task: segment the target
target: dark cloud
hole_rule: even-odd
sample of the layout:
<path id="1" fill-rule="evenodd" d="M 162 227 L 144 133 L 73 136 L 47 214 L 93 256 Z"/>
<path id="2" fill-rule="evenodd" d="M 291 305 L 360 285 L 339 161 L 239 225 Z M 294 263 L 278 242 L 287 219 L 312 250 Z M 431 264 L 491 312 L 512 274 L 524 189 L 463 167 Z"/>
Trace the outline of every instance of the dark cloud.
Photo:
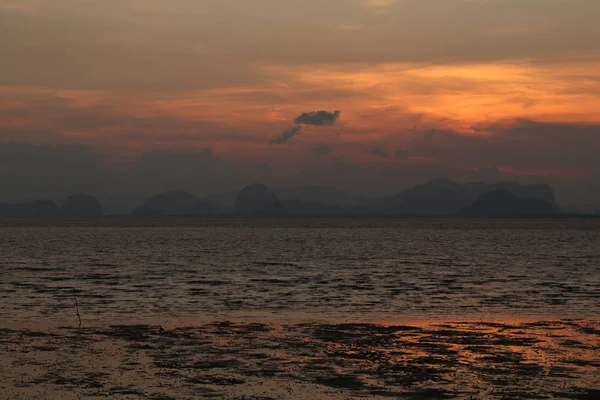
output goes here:
<path id="1" fill-rule="evenodd" d="M 309 149 L 312 153 L 319 155 L 327 155 L 332 153 L 334 148 L 330 145 L 324 144 L 320 144 L 315 146 L 314 146 Z"/>
<path id="2" fill-rule="evenodd" d="M 301 114 L 300 116 L 296 118 L 295 123 L 301 125 L 327 126 L 335 125 L 341 113 L 340 111 L 329 112 L 322 110 L 320 111 L 315 111 Z"/>
<path id="3" fill-rule="evenodd" d="M 494 166 L 485 166 L 483 167 L 477 168 L 469 172 L 468 177 L 468 181 L 491 183 L 501 181 L 503 178 L 502 172 L 498 168 Z"/>
<path id="4" fill-rule="evenodd" d="M 596 21 L 600 6 L 596 0 L 553 1 L 543 0 L 464 1 L 454 0 L 405 0 L 388 9 L 394 13 L 383 15 L 368 15 L 359 1 L 337 0 L 288 0 L 280 7 L 269 7 L 267 1 L 258 5 L 242 0 L 204 1 L 172 1 L 167 11 L 159 1 L 107 0 L 109 4 L 125 4 L 117 14 L 105 2 L 54 0 L 52 2 L 28 1 L 33 10 L 31 15 L 1 14 L 0 53 L 9 55 L 0 62 L 0 83 L 60 87 L 172 89 L 192 90 L 201 87 L 261 82 L 264 78 L 253 66 L 255 61 L 283 64 L 302 63 L 327 63 L 454 62 L 527 59 L 554 59 L 574 54 L 592 54 L 597 51 L 598 25 Z M 347 31 L 331 29 L 355 20 L 360 31 Z M 207 38 L 203 46 L 198 46 L 197 37 Z M 203 51 L 204 47 L 221 51 Z M 315 15 L 315 8 L 325 11 Z M 272 40 L 275 31 L 279 40 Z M 297 25 L 295 29 L 280 29 Z M 143 9 L 144 18 L 138 18 Z"/>
<path id="5" fill-rule="evenodd" d="M 269 174 L 275 171 L 276 170 L 267 163 L 259 163 L 261 164 L 257 164 L 254 168 L 254 172 L 256 172 L 258 174 L 263 174 L 261 175 Z"/>
<path id="6" fill-rule="evenodd" d="M 469 180 L 493 181 L 499 179 L 518 180 L 528 184 L 532 179 L 537 182 L 544 181 L 552 184 L 555 189 L 558 201 L 562 203 L 578 203 L 588 201 L 600 202 L 600 187 L 591 185 L 591 180 L 584 175 L 600 167 L 600 124 L 543 122 L 527 119 L 502 120 L 492 124 L 474 127 L 478 134 L 462 134 L 449 130 L 438 130 L 433 141 L 415 141 L 409 149 L 411 156 L 435 160 L 441 165 L 450 166 L 464 173 L 456 175 Z M 559 177 L 553 181 L 548 181 L 553 174 Z"/>
<path id="7" fill-rule="evenodd" d="M 44 170 L 53 165 L 58 168 L 67 170 L 72 169 L 78 169 L 95 168 L 101 164 L 103 157 L 99 154 L 95 153 L 91 148 L 79 145 L 38 145 L 30 144 L 9 142 L 11 143 L 0 143 L 0 165 L 3 169 Z"/>
<path id="8" fill-rule="evenodd" d="M 295 126 L 295 127 L 288 129 L 283 132 L 276 138 L 270 141 L 269 143 L 278 145 L 280 144 L 284 144 L 288 142 L 295 136 L 300 133 L 302 129 L 301 126 Z"/>
<path id="9" fill-rule="evenodd" d="M 429 141 L 433 140 L 438 132 L 435 128 L 433 128 L 424 135 L 424 139 L 427 141 Z"/>
<path id="10" fill-rule="evenodd" d="M 388 156 L 387 152 L 380 147 L 372 147 L 369 152 L 370 154 L 387 160 Z"/>
<path id="11" fill-rule="evenodd" d="M 105 178 L 103 156 L 88 147 L 76 145 L 37 145 L 21 143 L 0 143 L 0 186 L 2 190 L 0 201 L 11 201 L 32 200 L 40 198 L 53 198 L 75 192 L 92 193 L 96 191 L 98 183 Z"/>
<path id="12" fill-rule="evenodd" d="M 212 149 L 206 148 L 198 151 L 181 152 L 173 151 L 151 151 L 141 154 L 137 160 L 137 167 L 127 179 L 130 186 L 124 190 L 130 190 L 132 196 L 138 199 L 138 206 L 140 201 L 157 193 L 173 190 L 185 190 L 199 197 L 203 197 L 213 194 L 227 193 L 237 190 L 252 181 L 257 177 L 263 177 L 266 164 L 259 168 L 255 168 L 255 165 L 247 164 L 242 168 L 238 168 L 234 162 L 222 158 L 214 153 Z"/>
<path id="13" fill-rule="evenodd" d="M 138 168 L 141 172 L 148 173 L 162 174 L 165 170 L 172 174 L 178 174 L 183 176 L 203 171 L 211 170 L 223 164 L 223 159 L 214 155 L 211 149 L 205 148 L 198 152 L 190 153 L 176 153 L 168 151 L 152 151 L 141 154 L 138 160 Z"/>
<path id="14" fill-rule="evenodd" d="M 228 193 L 254 181 L 290 186 L 315 184 L 335 186 L 358 194 L 393 193 L 403 188 L 434 178 L 446 177 L 457 180 L 474 180 L 493 181 L 505 179 L 527 182 L 547 182 L 555 188 L 558 201 L 563 204 L 600 204 L 600 173 L 591 178 L 585 175 L 600 170 L 600 124 L 552 123 L 523 119 L 517 119 L 476 127 L 477 134 L 464 134 L 438 128 L 434 140 L 423 140 L 423 130 L 412 141 L 392 136 L 377 140 L 377 147 L 365 147 L 364 142 L 335 142 L 335 154 L 342 157 L 314 159 L 309 153 L 326 155 L 333 151 L 327 143 L 312 143 L 300 149 L 304 154 L 299 154 L 290 146 L 258 156 L 250 152 L 234 159 L 223 159 L 209 148 L 196 151 L 178 152 L 172 146 L 170 151 L 148 151 L 133 160 L 135 168 L 122 164 L 114 164 L 108 161 L 129 154 L 131 147 L 103 147 L 106 157 L 97 152 L 99 148 L 76 145 L 64 146 L 0 143 L 0 201 L 20 201 L 48 197 L 60 202 L 68 194 L 78 192 L 102 195 L 102 202 L 110 212 L 127 212 L 151 195 L 173 189 L 187 190 L 200 197 L 208 194 Z M 402 162 L 359 163 L 368 151 L 375 157 L 402 158 Z M 74 138 L 48 136 L 49 141 L 63 142 Z M 276 143 L 285 143 L 298 133 L 291 134 Z M 0 129 L 0 138 L 15 139 L 18 135 L 4 136 Z M 258 163 L 265 163 L 262 168 L 254 168 Z M 156 146 L 163 148 L 169 144 L 161 143 Z M 273 172 L 269 173 L 267 163 L 272 166 Z M 265 139 L 259 141 L 264 150 Z M 32 142 L 40 139 L 26 138 Z"/>
<path id="15" fill-rule="evenodd" d="M 71 133 L 76 132 L 78 141 L 87 145 L 117 148 L 125 142 L 139 142 L 151 145 L 158 142 L 181 143 L 187 145 L 210 137 L 214 141 L 246 143 L 264 143 L 264 138 L 259 133 L 253 134 L 238 126 L 232 126 L 225 122 L 213 122 L 201 119 L 155 114 L 141 116 L 124 111 L 128 104 L 117 96 L 105 99 L 99 99 L 89 104 L 79 103 L 74 99 L 61 97 L 58 91 L 38 89 L 23 93 L 0 90 L 0 140 L 11 140 L 37 143 L 73 141 Z M 111 140 L 107 140 L 106 130 L 110 130 Z M 10 124 L 15 120 L 24 122 L 19 124 Z"/>
<path id="16" fill-rule="evenodd" d="M 490 125 L 476 127 L 482 134 L 465 135 L 449 130 L 436 130 L 435 140 L 416 143 L 411 150 L 411 154 L 439 159 L 469 168 L 487 165 L 508 166 L 518 170 L 562 170 L 576 168 L 593 169 L 600 165 L 598 155 L 600 151 L 600 125 L 579 123 L 552 123 L 523 119 L 499 121 Z"/>
<path id="17" fill-rule="evenodd" d="M 85 193 L 97 196 L 109 213 L 126 213 L 154 194 L 174 189 L 188 190 L 201 196 L 206 194 L 234 188 L 244 184 L 249 179 L 245 171 L 236 171 L 221 158 L 213 154 L 212 149 L 206 149 L 193 153 L 180 153 L 165 151 L 152 151 L 141 154 L 137 159 L 134 168 L 116 167 L 108 163 L 103 156 L 87 146 L 75 145 L 39 145 L 9 142 L 0 144 L 0 202 L 11 202 L 32 201 L 38 199 L 51 199 L 58 203 L 62 202 L 65 197 L 73 193 Z"/>

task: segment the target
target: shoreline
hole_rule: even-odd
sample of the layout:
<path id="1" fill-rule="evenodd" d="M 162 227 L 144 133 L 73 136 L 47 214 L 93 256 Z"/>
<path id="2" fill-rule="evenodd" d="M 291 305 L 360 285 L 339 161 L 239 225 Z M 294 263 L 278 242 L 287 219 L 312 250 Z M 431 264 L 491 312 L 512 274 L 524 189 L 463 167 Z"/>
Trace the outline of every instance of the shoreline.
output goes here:
<path id="1" fill-rule="evenodd" d="M 0 228 L 23 227 L 149 227 L 193 226 L 200 224 L 224 224 L 240 222 L 245 223 L 259 222 L 264 223 L 306 223 L 349 222 L 354 221 L 363 223 L 368 221 L 381 222 L 433 222 L 486 223 L 527 222 L 560 222 L 567 221 L 596 222 L 600 220 L 600 214 L 566 214 L 564 215 L 554 215 L 480 218 L 451 215 L 325 215 L 303 216 L 242 216 L 238 215 L 224 216 L 200 216 L 149 218 L 139 218 L 123 215 L 107 216 L 103 218 L 87 219 L 0 219 Z"/>
<path id="2" fill-rule="evenodd" d="M 600 320 L 565 320 L 510 323 L 486 322 L 449 322 L 420 326 L 406 323 L 385 325 L 358 323 L 301 323 L 286 325 L 224 321 L 185 327 L 168 328 L 146 325 L 117 325 L 106 327 L 65 328 L 48 331 L 0 329 L 0 392 L 12 398 L 59 398 L 128 396 L 135 399 L 221 398 L 246 400 L 303 399 L 343 400 L 349 398 L 390 399 L 497 399 L 518 398 L 597 399 L 600 392 Z"/>
<path id="3" fill-rule="evenodd" d="M 193 328 L 205 325 L 226 322 L 237 324 L 261 324 L 277 326 L 286 325 L 315 324 L 358 324 L 387 326 L 408 325 L 422 327 L 444 324 L 505 324 L 514 325 L 530 323 L 539 323 L 554 322 L 559 323 L 582 322 L 596 322 L 600 324 L 600 315 L 580 315 L 576 317 L 559 314 L 549 315 L 527 314 L 518 316 L 497 314 L 488 317 L 476 314 L 448 315 L 443 317 L 438 315 L 420 316 L 410 315 L 394 317 L 382 316 L 365 317 L 361 316 L 355 317 L 335 315 L 327 315 L 321 318 L 317 318 L 311 313 L 295 313 L 293 317 L 276 314 L 255 314 L 251 313 L 222 315 L 218 317 L 179 318 L 161 319 L 141 318 L 87 319 L 82 315 L 82 328 L 105 328 L 113 326 L 154 326 L 168 329 L 185 328 Z M 32 330 L 49 331 L 60 329 L 77 329 L 78 323 L 76 315 L 72 321 L 63 320 L 55 321 L 0 321 L 0 329 Z"/>

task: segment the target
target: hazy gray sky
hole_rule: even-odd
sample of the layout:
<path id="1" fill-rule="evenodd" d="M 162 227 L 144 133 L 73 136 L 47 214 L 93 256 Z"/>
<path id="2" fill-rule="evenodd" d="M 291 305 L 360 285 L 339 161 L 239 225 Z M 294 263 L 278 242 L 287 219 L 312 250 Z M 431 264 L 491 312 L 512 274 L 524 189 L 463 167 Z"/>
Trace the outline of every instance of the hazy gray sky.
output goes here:
<path id="1" fill-rule="evenodd" d="M 0 0 L 0 140 L 40 144 L 82 144 L 93 148 L 111 169 L 134 168 L 141 153 L 159 150 L 202 155 L 205 148 L 248 180 L 256 170 L 293 183 L 316 181 L 328 175 L 361 189 L 352 167 L 381 172 L 365 179 L 384 191 L 391 180 L 400 187 L 418 178 L 445 173 L 468 178 L 475 171 L 499 171 L 499 178 L 558 179 L 583 186 L 600 170 L 600 85 L 600 0 L 99 0 Z M 321 110 L 342 112 L 333 124 L 294 124 L 300 115 Z M 591 201 L 593 195 L 580 194 L 580 201 Z"/>

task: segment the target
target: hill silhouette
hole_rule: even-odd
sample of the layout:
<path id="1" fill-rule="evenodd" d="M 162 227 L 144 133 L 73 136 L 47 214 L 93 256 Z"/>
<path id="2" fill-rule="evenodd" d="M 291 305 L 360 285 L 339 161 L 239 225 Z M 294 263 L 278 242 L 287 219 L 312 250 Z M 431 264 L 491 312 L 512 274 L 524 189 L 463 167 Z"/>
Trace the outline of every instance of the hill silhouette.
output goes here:
<path id="1" fill-rule="evenodd" d="M 216 209 L 215 205 L 204 201 L 185 191 L 179 190 L 174 190 L 154 196 L 148 200 L 139 208 L 133 212 L 134 215 L 142 217 L 167 216 L 192 216 L 209 215 L 214 213 Z"/>
<path id="2" fill-rule="evenodd" d="M 60 209 L 53 201 L 47 200 L 40 200 L 30 203 L 20 203 L 14 204 L 0 203 L 0 218 L 7 219 L 54 219 L 59 218 L 63 215 Z"/>
<path id="3" fill-rule="evenodd" d="M 513 217 L 543 215 L 550 215 L 555 212 L 555 208 L 547 201 L 535 198 L 520 198 L 504 189 L 497 189 L 484 194 L 469 206 L 462 210 L 461 215 L 469 217 L 478 217 L 482 218 L 493 217 Z"/>
<path id="4" fill-rule="evenodd" d="M 214 195 L 201 199 L 182 189 L 154 195 L 128 215 L 137 218 L 167 218 L 171 217 L 244 216 L 351 217 L 436 216 L 494 216 L 500 214 L 529 215 L 547 215 L 561 213 L 560 207 L 555 203 L 553 189 L 547 185 L 523 185 L 514 182 L 482 183 L 459 183 L 446 179 L 436 179 L 401 191 L 395 196 L 376 198 L 359 198 L 339 189 L 323 186 L 302 186 L 294 188 L 280 189 L 280 197 L 263 184 L 255 183 L 248 185 L 235 194 Z M 32 203 L 0 204 L 0 218 L 22 219 L 66 218 L 83 219 L 103 218 L 103 205 L 94 197 L 87 195 L 72 195 L 67 198 L 60 210 L 52 201 L 37 201 Z M 208 202 L 209 197 L 220 202 Z"/>
<path id="5" fill-rule="evenodd" d="M 260 212 L 264 211 L 278 201 L 277 196 L 268 189 L 264 184 L 255 183 L 247 186 L 239 192 L 234 203 L 234 209 L 236 213 L 245 213 L 243 214 Z"/>
<path id="6" fill-rule="evenodd" d="M 343 208 L 336 206 L 327 204 L 307 202 L 300 200 L 279 200 L 265 208 L 264 213 L 265 215 L 278 216 L 295 216 L 299 217 L 306 216 L 333 216 L 342 212 Z"/>
<path id="7" fill-rule="evenodd" d="M 480 183 L 471 183 L 461 184 L 448 179 L 435 179 L 402 191 L 393 198 L 381 199 L 366 204 L 364 208 L 370 212 L 380 209 L 390 213 L 410 215 L 456 215 L 483 195 L 496 190 L 503 190 L 519 198 L 533 198 L 545 201 L 551 205 L 554 211 L 558 211 L 559 207 L 555 202 L 554 193 L 551 187 L 547 185 L 524 185 L 514 182 L 500 182 L 492 184 Z"/>
<path id="8" fill-rule="evenodd" d="M 283 188 L 274 190 L 279 199 L 284 200 L 298 200 L 310 203 L 315 203 L 338 206 L 350 206 L 356 204 L 359 198 L 344 190 L 329 186 L 296 186 L 294 187 Z"/>
<path id="9" fill-rule="evenodd" d="M 93 196 L 76 194 L 78 195 L 72 195 L 66 198 L 62 207 L 62 215 L 67 218 L 84 219 L 91 219 L 102 218 L 104 215 L 102 204 Z"/>

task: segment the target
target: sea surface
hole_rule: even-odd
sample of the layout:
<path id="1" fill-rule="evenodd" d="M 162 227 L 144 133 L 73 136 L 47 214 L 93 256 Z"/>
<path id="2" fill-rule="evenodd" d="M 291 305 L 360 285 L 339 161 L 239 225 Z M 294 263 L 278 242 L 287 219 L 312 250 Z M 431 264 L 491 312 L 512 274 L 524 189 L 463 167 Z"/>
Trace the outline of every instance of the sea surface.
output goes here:
<path id="1" fill-rule="evenodd" d="M 251 221 L 212 221 L 64 223 L 5 223 L 0 228 L 0 325 L 20 324 L 77 325 L 75 298 L 85 327 L 120 321 L 131 323 L 184 324 L 194 322 L 238 319 L 313 321 L 398 321 L 463 319 L 478 320 L 544 318 L 600 318 L 600 220 L 473 221 L 453 220 L 280 220 Z"/>

